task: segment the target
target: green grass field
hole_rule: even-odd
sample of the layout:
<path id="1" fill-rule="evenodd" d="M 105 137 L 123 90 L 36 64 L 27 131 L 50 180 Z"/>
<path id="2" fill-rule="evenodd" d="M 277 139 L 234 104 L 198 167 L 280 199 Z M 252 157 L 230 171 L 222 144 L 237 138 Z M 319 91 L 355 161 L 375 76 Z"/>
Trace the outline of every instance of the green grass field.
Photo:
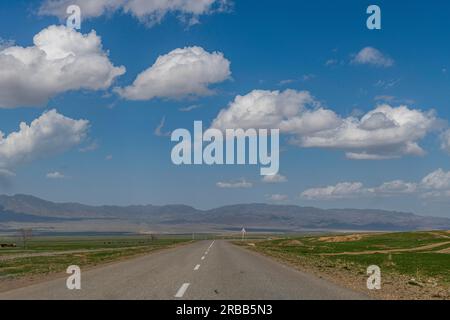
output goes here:
<path id="1" fill-rule="evenodd" d="M 309 265 L 338 272 L 340 269 L 350 270 L 357 274 L 365 274 L 368 265 L 378 265 L 383 273 L 407 275 L 421 282 L 435 281 L 446 286 L 450 285 L 450 233 L 442 231 L 434 232 L 418 232 L 358 235 L 348 236 L 324 236 L 285 238 L 267 241 L 256 241 L 250 244 L 249 248 L 300 265 Z"/>
<path id="2" fill-rule="evenodd" d="M 43 275 L 65 271 L 68 266 L 73 265 L 77 265 L 81 267 L 93 266 L 147 253 L 160 249 L 171 247 L 191 240 L 184 237 L 159 237 L 153 240 L 146 236 L 123 236 L 119 237 L 36 237 L 26 243 L 25 247 L 21 242 L 17 248 L 0 248 L 0 280 L 11 279 L 15 279 L 27 276 Z M 2 239 L 4 243 L 9 239 Z"/>

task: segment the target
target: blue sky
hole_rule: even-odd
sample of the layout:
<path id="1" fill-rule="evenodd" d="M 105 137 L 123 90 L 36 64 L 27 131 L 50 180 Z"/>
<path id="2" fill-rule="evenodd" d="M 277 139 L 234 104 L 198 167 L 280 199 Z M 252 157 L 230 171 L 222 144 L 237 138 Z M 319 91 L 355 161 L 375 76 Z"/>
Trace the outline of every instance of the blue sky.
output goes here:
<path id="1" fill-rule="evenodd" d="M 120 8 L 83 19 L 80 33 L 87 34 L 94 30 L 101 39 L 102 48 L 112 65 L 126 67 L 126 72 L 114 78 L 113 84 L 101 89 L 60 90 L 45 103 L 28 106 L 18 103 L 0 108 L 0 130 L 6 136 L 19 130 L 19 122 L 31 123 L 47 110 L 56 109 L 59 114 L 74 120 L 85 119 L 89 121 L 88 133 L 80 142 L 53 153 L 39 155 L 28 161 L 5 165 L 3 169 L 11 173 L 0 186 L 5 194 L 27 193 L 55 201 L 74 201 L 92 204 L 157 204 L 182 203 L 204 208 L 236 203 L 265 202 L 325 207 L 379 208 L 411 211 L 425 215 L 449 216 L 450 193 L 449 154 L 445 147 L 446 122 L 450 117 L 449 98 L 450 46 L 447 40 L 450 34 L 450 4 L 439 1 L 376 1 L 382 11 L 382 30 L 367 30 L 365 8 L 374 3 L 363 1 L 261 1 L 235 1 L 223 10 L 205 10 L 198 14 L 182 13 L 181 9 L 169 9 L 159 22 L 151 24 Z M 347 158 L 347 147 L 309 147 L 288 142 L 296 134 L 286 133 L 281 136 L 280 174 L 286 178 L 278 183 L 263 183 L 257 166 L 174 166 L 169 155 L 174 145 L 167 136 L 157 136 L 154 131 L 165 117 L 163 133 L 182 127 L 192 130 L 194 120 L 202 120 L 207 126 L 239 95 L 244 96 L 257 89 L 267 92 L 284 90 L 307 91 L 322 108 L 333 112 L 342 120 L 353 116 L 359 119 L 384 103 L 395 109 L 401 105 L 424 114 L 435 109 L 435 115 L 420 137 L 414 140 L 424 152 L 394 152 L 396 157 L 379 160 L 356 160 Z M 136 101 L 119 95 L 113 88 L 130 86 L 139 74 L 153 65 L 158 58 L 177 48 L 202 47 L 206 53 L 220 52 L 230 63 L 231 77 L 208 85 L 215 93 L 208 95 L 196 94 L 180 97 L 157 97 Z M 23 47 L 33 46 L 33 37 L 50 26 L 66 24 L 61 18 L 39 12 L 46 1 L 19 1 L 0 2 L 0 37 L 3 42 Z M 364 48 L 374 49 L 392 64 L 377 65 L 376 60 L 364 59 Z M 397 181 L 398 189 L 381 188 L 382 184 Z M 217 182 L 236 183 L 234 188 L 219 188 Z M 191 26 L 186 21 L 194 16 L 200 22 Z M 239 181 L 247 181 L 252 187 L 239 188 Z M 20 96 L 25 92 L 8 90 L 9 94 Z M 197 106 L 188 112 L 179 111 L 190 106 Z"/>

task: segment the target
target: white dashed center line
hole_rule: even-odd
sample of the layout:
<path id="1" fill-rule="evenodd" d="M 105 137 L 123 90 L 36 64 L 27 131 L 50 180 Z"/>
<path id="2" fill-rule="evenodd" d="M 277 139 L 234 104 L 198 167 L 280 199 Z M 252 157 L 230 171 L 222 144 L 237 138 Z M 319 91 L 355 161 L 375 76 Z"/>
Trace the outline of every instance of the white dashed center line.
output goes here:
<path id="1" fill-rule="evenodd" d="M 175 297 L 176 298 L 182 298 L 190 285 L 190 283 L 184 283 L 179 289 L 176 294 Z M 206 255 L 208 254 L 215 241 L 213 241 L 210 245 L 206 251 L 204 256 L 201 257 L 201 260 L 205 260 Z M 194 267 L 194 271 L 200 270 L 199 269 L 201 265 L 199 264 L 198 264 Z"/>
<path id="2" fill-rule="evenodd" d="M 180 288 L 177 293 L 176 292 L 175 298 L 182 298 L 184 295 L 186 291 L 190 285 L 190 283 L 184 283 Z"/>

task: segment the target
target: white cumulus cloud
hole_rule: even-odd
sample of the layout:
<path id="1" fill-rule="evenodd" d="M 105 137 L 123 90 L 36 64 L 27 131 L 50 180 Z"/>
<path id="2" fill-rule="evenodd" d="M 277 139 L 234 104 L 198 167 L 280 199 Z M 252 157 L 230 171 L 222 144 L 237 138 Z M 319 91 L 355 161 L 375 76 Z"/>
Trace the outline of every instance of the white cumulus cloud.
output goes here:
<path id="1" fill-rule="evenodd" d="M 46 174 L 46 178 L 49 179 L 64 179 L 65 177 L 65 175 L 57 171 L 53 172 L 50 172 Z"/>
<path id="2" fill-rule="evenodd" d="M 359 119 L 354 117 L 344 118 L 338 127 L 315 133 L 311 135 L 299 137 L 296 142 L 303 147 L 314 147 L 343 149 L 347 151 L 347 157 L 353 159 L 381 159 L 396 158 L 405 155 L 424 155 L 425 151 L 419 146 L 418 142 L 422 139 L 430 132 L 434 130 L 438 122 L 434 112 L 432 111 L 425 112 L 417 109 L 411 109 L 406 106 L 393 107 L 386 104 L 377 106 L 374 110 L 369 112 Z"/>
<path id="3" fill-rule="evenodd" d="M 324 187 L 318 188 L 313 188 L 306 190 L 302 192 L 301 197 L 309 200 L 326 200 L 339 199 L 352 198 L 357 197 L 366 192 L 361 182 L 344 182 L 331 186 Z"/>
<path id="4" fill-rule="evenodd" d="M 358 64 L 362 65 L 363 64 L 371 65 L 379 67 L 390 67 L 394 65 L 394 60 L 387 56 L 377 49 L 372 47 L 365 47 L 356 54 L 352 61 L 353 64 Z"/>
<path id="5" fill-rule="evenodd" d="M 284 176 L 280 174 L 277 174 L 273 175 L 267 175 L 262 178 L 262 181 L 266 183 L 280 183 L 287 182 L 287 178 Z"/>
<path id="6" fill-rule="evenodd" d="M 422 179 L 421 183 L 424 188 L 429 189 L 439 190 L 450 189 L 450 171 L 446 173 L 443 169 L 439 169 L 429 174 L 425 177 Z"/>
<path id="7" fill-rule="evenodd" d="M 240 179 L 242 180 L 231 182 L 217 182 L 216 185 L 217 187 L 222 188 L 250 188 L 254 185 L 252 183 L 245 180 L 246 179 Z"/>
<path id="8" fill-rule="evenodd" d="M 435 129 L 440 126 L 440 120 L 436 118 L 434 111 L 422 111 L 418 109 L 413 109 L 403 105 L 396 107 L 385 104 L 379 105 L 374 109 L 361 116 L 341 117 L 332 110 L 324 107 L 307 91 L 288 90 L 282 91 L 255 90 L 243 96 L 238 96 L 226 108 L 222 109 L 212 123 L 212 127 L 223 130 L 235 128 L 280 129 L 280 132 L 291 136 L 290 142 L 304 148 L 323 148 L 344 150 L 348 158 L 358 160 L 375 160 L 397 158 L 406 155 L 424 155 L 425 151 L 419 146 L 419 141 Z"/>
<path id="9" fill-rule="evenodd" d="M 81 9 L 82 17 L 87 18 L 93 18 L 119 11 L 132 15 L 148 25 L 153 25 L 162 21 L 164 17 L 170 13 L 176 14 L 181 20 L 191 24 L 197 23 L 200 16 L 216 12 L 225 11 L 229 6 L 229 1 L 225 0 L 94 0 L 45 0 L 39 10 L 39 14 L 56 16 L 62 19 L 67 17 L 66 10 L 69 5 L 78 5 Z"/>
<path id="10" fill-rule="evenodd" d="M 241 128 L 245 129 L 252 128 L 260 129 L 267 128 L 281 129 L 281 132 L 290 133 L 306 134 L 334 127 L 339 124 L 340 120 L 334 112 L 319 107 L 319 104 L 309 92 L 305 91 L 298 91 L 290 89 L 283 91 L 254 90 L 243 96 L 237 96 L 234 101 L 230 103 L 228 107 L 222 110 L 213 122 L 212 127 L 223 130 L 231 128 Z"/>
<path id="11" fill-rule="evenodd" d="M 416 183 L 413 183 L 405 182 L 401 180 L 393 180 L 395 181 L 386 182 L 384 183 L 380 186 L 372 190 L 375 194 L 382 195 L 388 195 L 409 194 L 414 193 L 416 192 L 418 187 Z"/>
<path id="12" fill-rule="evenodd" d="M 290 198 L 287 195 L 283 194 L 272 194 L 270 195 L 266 195 L 266 197 L 269 201 L 280 202 L 288 200 Z"/>
<path id="13" fill-rule="evenodd" d="M 327 200 L 348 199 L 366 197 L 385 197 L 415 195 L 424 198 L 431 198 L 450 199 L 450 171 L 447 172 L 442 169 L 437 169 L 426 176 L 418 182 L 406 182 L 402 180 L 396 180 L 383 183 L 377 187 L 366 187 L 362 182 L 344 182 L 329 186 L 308 189 L 302 192 L 300 196 L 307 200 Z"/>
<path id="14" fill-rule="evenodd" d="M 90 90 L 101 90 L 110 87 L 115 78 L 125 73 L 125 67 L 115 67 L 110 61 L 107 54 L 102 48 L 101 38 L 93 30 L 88 34 L 82 34 L 64 26 L 50 26 L 35 35 L 33 41 L 34 45 L 29 47 L 10 46 L 0 51 L 0 108 L 12 108 L 24 106 L 38 106 L 45 105 L 50 98 L 66 91 L 83 89 Z"/>
<path id="15" fill-rule="evenodd" d="M 75 120 L 64 116 L 60 114 L 55 110 L 51 110 L 43 113 L 39 118 L 32 121 L 30 125 L 23 122 L 20 125 L 18 131 L 13 132 L 6 136 L 0 130 L 0 169 L 8 170 L 22 164 L 38 159 L 63 152 L 79 144 L 86 138 L 90 123 L 86 120 Z"/>
<path id="16" fill-rule="evenodd" d="M 156 97 L 163 98 L 172 98 L 174 99 L 189 96 L 199 96 L 208 95 L 212 93 L 210 85 L 222 82 L 228 79 L 231 75 L 230 66 L 230 62 L 226 59 L 222 53 L 218 52 L 209 53 L 200 47 L 188 47 L 176 49 L 165 55 L 160 56 L 152 66 L 138 75 L 133 84 L 127 87 L 115 89 L 122 97 L 131 100 L 149 100 Z"/>

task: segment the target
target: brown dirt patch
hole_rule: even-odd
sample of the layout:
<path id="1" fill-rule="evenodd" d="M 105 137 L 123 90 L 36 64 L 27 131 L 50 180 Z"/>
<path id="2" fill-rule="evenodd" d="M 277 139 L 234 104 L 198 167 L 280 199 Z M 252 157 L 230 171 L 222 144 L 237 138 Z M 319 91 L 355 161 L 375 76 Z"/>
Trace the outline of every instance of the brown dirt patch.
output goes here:
<path id="1" fill-rule="evenodd" d="M 450 242 L 441 242 L 439 243 L 431 244 L 417 247 L 413 248 L 395 249 L 381 250 L 363 251 L 355 252 L 348 252 L 332 253 L 328 253 L 320 254 L 323 256 L 347 255 L 352 255 L 371 254 L 375 254 L 380 253 L 378 254 L 387 253 L 412 252 L 420 251 L 424 251 L 438 247 L 450 244 Z M 447 250 L 447 247 L 446 249 L 443 250 Z"/>
<path id="2" fill-rule="evenodd" d="M 448 248 L 447 248 L 437 251 L 437 253 L 439 253 L 450 254 L 450 247 Z"/>
<path id="3" fill-rule="evenodd" d="M 368 236 L 365 234 L 354 234 L 350 235 L 335 236 L 327 237 L 321 237 L 320 236 L 319 241 L 325 242 L 329 242 L 333 243 L 338 242 L 346 242 L 357 241 L 362 239 L 366 236 Z"/>
<path id="4" fill-rule="evenodd" d="M 285 245 L 296 246 L 303 245 L 303 243 L 301 241 L 297 240 L 290 240 L 286 242 L 281 245 Z"/>

